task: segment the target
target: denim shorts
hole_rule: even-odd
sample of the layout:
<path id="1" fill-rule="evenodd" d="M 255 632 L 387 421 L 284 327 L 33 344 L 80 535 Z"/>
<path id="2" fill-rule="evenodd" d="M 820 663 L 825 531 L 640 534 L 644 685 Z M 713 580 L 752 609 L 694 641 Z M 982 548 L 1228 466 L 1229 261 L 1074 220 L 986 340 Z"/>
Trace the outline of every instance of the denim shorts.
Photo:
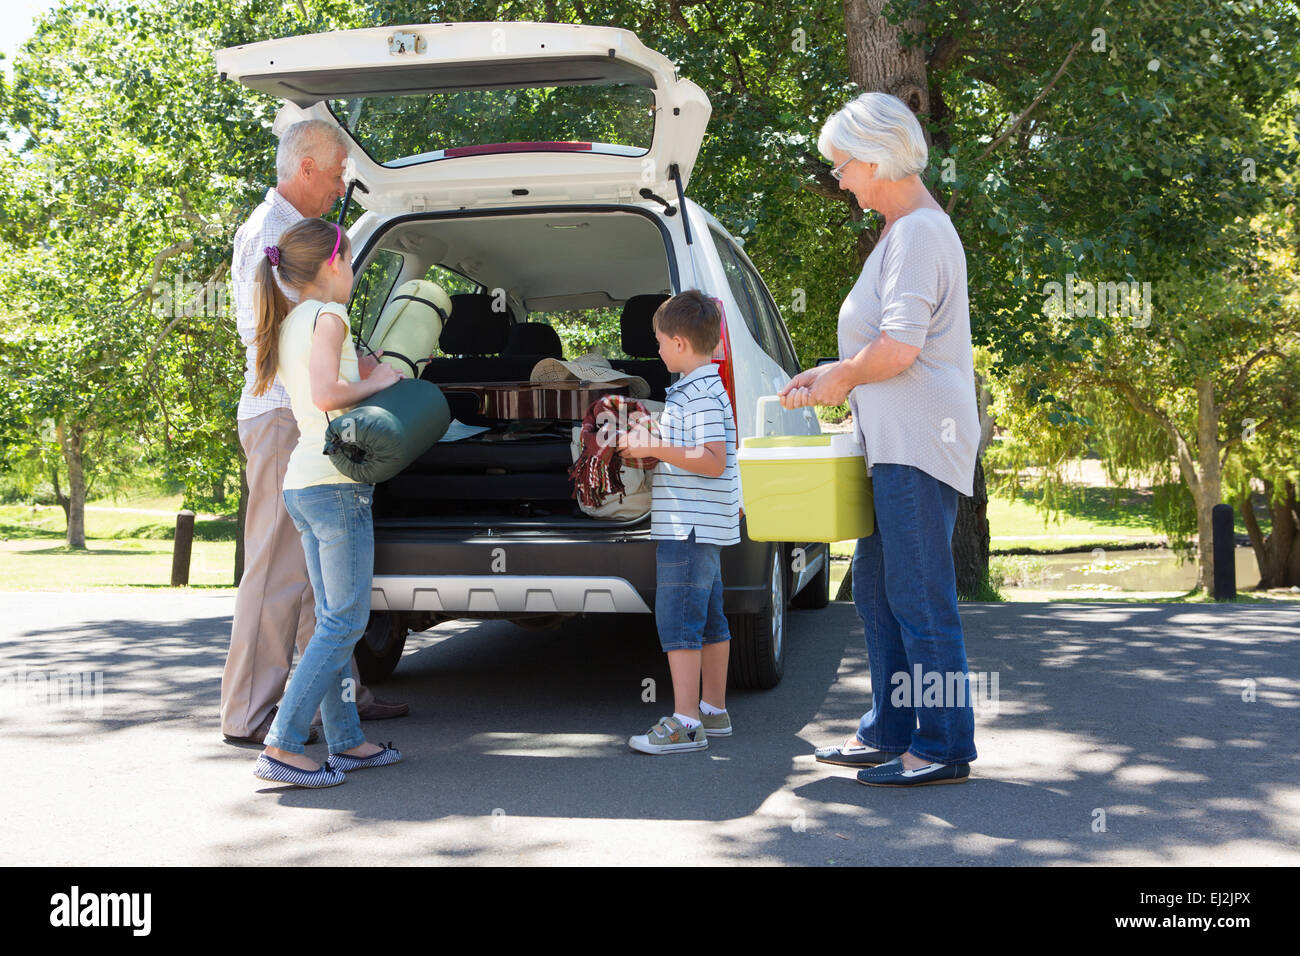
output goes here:
<path id="1" fill-rule="evenodd" d="M 723 610 L 723 590 L 720 567 L 721 545 L 696 542 L 693 528 L 687 539 L 659 540 L 656 552 L 656 581 L 655 620 L 663 651 L 700 650 L 703 644 L 726 642 L 731 638 Z"/>

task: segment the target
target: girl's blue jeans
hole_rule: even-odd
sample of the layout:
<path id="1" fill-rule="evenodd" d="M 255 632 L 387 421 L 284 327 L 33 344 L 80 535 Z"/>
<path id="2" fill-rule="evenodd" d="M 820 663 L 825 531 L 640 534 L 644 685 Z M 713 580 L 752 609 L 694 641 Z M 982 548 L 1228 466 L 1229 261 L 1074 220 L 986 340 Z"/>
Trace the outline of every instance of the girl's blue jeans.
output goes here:
<path id="1" fill-rule="evenodd" d="M 864 626 L 872 686 L 872 708 L 860 720 L 857 738 L 869 747 L 888 753 L 910 752 L 931 762 L 944 764 L 975 761 L 974 718 L 951 548 L 959 492 L 914 466 L 876 462 L 872 467 L 876 533 L 857 541 L 851 570 L 853 599 Z"/>
<path id="2" fill-rule="evenodd" d="M 264 743 L 291 753 L 304 753 L 314 713 L 319 706 L 329 753 L 340 753 L 365 742 L 355 702 L 356 693 L 350 665 L 353 649 L 365 631 L 370 610 L 374 555 L 372 514 L 373 484 L 339 483 L 282 491 L 287 510 L 302 538 L 309 578 L 314 592 L 316 628 L 291 677 Z"/>

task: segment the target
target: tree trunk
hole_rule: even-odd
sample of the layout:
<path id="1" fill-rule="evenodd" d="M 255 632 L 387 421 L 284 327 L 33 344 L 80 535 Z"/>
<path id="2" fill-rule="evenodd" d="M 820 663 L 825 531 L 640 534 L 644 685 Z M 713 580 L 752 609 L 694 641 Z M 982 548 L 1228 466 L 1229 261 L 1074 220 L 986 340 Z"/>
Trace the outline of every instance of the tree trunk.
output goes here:
<path id="1" fill-rule="evenodd" d="M 1201 378 L 1196 383 L 1198 402 L 1197 435 L 1199 474 L 1194 496 L 1197 511 L 1199 568 L 1197 585 L 1208 597 L 1213 595 L 1214 577 L 1212 514 L 1214 506 L 1221 503 L 1220 443 L 1218 439 L 1218 415 L 1215 409 L 1213 383 L 1209 378 Z"/>
<path id="2" fill-rule="evenodd" d="M 902 46 L 900 35 L 903 30 L 921 36 L 924 24 L 916 18 L 896 26 L 889 23 L 881 13 L 893 0 L 844 0 L 847 57 L 850 76 L 863 91 L 885 92 L 898 97 L 922 118 L 922 129 L 928 145 L 931 137 L 925 119 L 930 116 L 932 107 L 926 61 L 926 41 L 911 47 Z M 959 497 L 957 518 L 951 545 L 959 595 L 972 596 L 980 593 L 987 577 L 990 541 L 987 517 L 987 493 L 982 462 L 977 455 L 973 498 Z M 867 228 L 859 231 L 857 249 L 860 268 L 878 240 L 878 231 Z M 846 575 L 836 596 L 837 601 L 851 599 L 851 575 Z M 982 433 L 991 435 L 991 423 L 986 421 L 986 402 L 980 401 Z M 861 222 L 864 213 L 851 200 L 851 214 L 855 222 Z M 980 456 L 987 440 L 980 443 Z"/>
<path id="3" fill-rule="evenodd" d="M 70 517 L 70 499 L 62 491 L 60 484 L 57 466 L 51 466 L 51 482 L 55 499 L 65 513 L 65 527 L 67 527 Z"/>
<path id="4" fill-rule="evenodd" d="M 900 41 L 900 31 L 905 30 L 920 35 L 924 25 L 917 19 L 908 20 L 897 26 L 890 24 L 882 15 L 882 11 L 893 4 L 894 0 L 845 0 L 846 50 L 850 76 L 862 90 L 884 92 L 896 96 L 908 105 L 914 113 L 928 113 L 930 106 L 924 42 L 916 47 L 903 47 Z"/>
<path id="5" fill-rule="evenodd" d="M 914 113 L 929 114 L 930 104 L 924 46 L 902 47 L 900 40 L 901 27 L 920 35 L 923 25 L 919 20 L 908 20 L 899 26 L 892 25 L 881 14 L 894 0 L 844 0 L 847 57 L 850 78 L 864 91 L 890 93 L 907 103 Z M 878 230 L 867 228 L 859 231 L 857 243 L 858 265 L 862 267 L 878 239 Z M 853 221 L 860 222 L 864 216 L 852 194 L 847 194 Z M 922 128 L 928 145 L 931 139 L 923 121 Z"/>
<path id="6" fill-rule="evenodd" d="M 1268 583 L 1273 577 L 1272 557 L 1255 515 L 1252 502 L 1252 491 L 1248 483 L 1238 499 L 1238 507 L 1242 514 L 1256 559 L 1261 579 L 1256 589 L 1263 589 L 1274 586 Z M 1271 484 L 1265 480 L 1264 484 L 1267 494 Z"/>
<path id="7" fill-rule="evenodd" d="M 1291 530 L 1289 547 L 1286 548 L 1285 575 L 1282 584 L 1289 587 L 1300 586 L 1300 533 L 1296 533 L 1300 526 L 1300 504 L 1297 500 L 1296 487 L 1294 483 L 1287 481 L 1288 498 L 1286 503 L 1273 509 L 1273 528 L 1290 523 Z"/>
<path id="8" fill-rule="evenodd" d="M 59 423 L 56 427 L 56 435 L 69 475 L 68 505 L 65 510 L 67 521 L 67 546 L 72 549 L 86 550 L 85 523 L 85 507 L 86 489 L 82 448 L 82 432 L 77 428 L 67 429 Z"/>
<path id="9" fill-rule="evenodd" d="M 977 456 L 972 497 L 958 496 L 958 506 L 955 526 L 951 541 L 958 596 L 966 600 L 985 599 L 984 586 L 989 567 L 990 533 L 987 517 L 987 491 L 981 457 Z"/>
<path id="10" fill-rule="evenodd" d="M 1285 492 L 1280 502 L 1274 502 L 1274 487 L 1272 481 L 1264 480 L 1264 497 L 1270 511 L 1271 525 L 1269 536 L 1264 536 L 1253 511 L 1249 490 L 1243 494 L 1240 504 L 1260 572 L 1259 589 L 1300 586 L 1300 504 L 1297 500 L 1295 484 L 1287 480 L 1284 487 Z"/>
<path id="11" fill-rule="evenodd" d="M 244 569 L 245 551 L 245 528 L 249 489 L 247 481 L 246 464 L 241 461 L 240 474 L 240 496 L 237 515 L 237 529 L 234 566 L 234 583 L 237 588 L 241 582 Z"/>

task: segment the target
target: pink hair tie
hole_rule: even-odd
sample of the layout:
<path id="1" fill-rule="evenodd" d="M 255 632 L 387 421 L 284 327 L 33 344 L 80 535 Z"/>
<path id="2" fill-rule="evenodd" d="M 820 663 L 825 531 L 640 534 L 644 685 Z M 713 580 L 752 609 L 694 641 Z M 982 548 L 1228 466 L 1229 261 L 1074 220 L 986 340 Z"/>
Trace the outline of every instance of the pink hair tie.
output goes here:
<path id="1" fill-rule="evenodd" d="M 278 246 L 273 245 L 265 248 L 264 252 L 270 261 L 273 267 L 278 267 L 280 263 L 280 251 Z"/>
<path id="2" fill-rule="evenodd" d="M 337 231 L 335 244 L 327 263 L 332 263 L 333 259 L 338 252 L 342 236 L 341 227 L 336 223 L 336 229 Z"/>

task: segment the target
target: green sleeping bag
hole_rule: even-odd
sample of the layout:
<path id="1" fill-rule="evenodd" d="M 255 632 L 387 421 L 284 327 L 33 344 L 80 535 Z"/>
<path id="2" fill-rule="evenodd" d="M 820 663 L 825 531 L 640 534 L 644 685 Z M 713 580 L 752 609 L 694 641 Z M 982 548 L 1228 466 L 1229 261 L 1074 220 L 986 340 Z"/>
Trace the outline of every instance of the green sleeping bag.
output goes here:
<path id="1" fill-rule="evenodd" d="M 439 388 L 431 382 L 410 378 L 401 380 L 331 420 L 327 428 L 324 452 L 341 473 L 358 482 L 375 484 L 394 477 L 435 444 L 445 433 L 451 419 L 446 399 Z"/>

